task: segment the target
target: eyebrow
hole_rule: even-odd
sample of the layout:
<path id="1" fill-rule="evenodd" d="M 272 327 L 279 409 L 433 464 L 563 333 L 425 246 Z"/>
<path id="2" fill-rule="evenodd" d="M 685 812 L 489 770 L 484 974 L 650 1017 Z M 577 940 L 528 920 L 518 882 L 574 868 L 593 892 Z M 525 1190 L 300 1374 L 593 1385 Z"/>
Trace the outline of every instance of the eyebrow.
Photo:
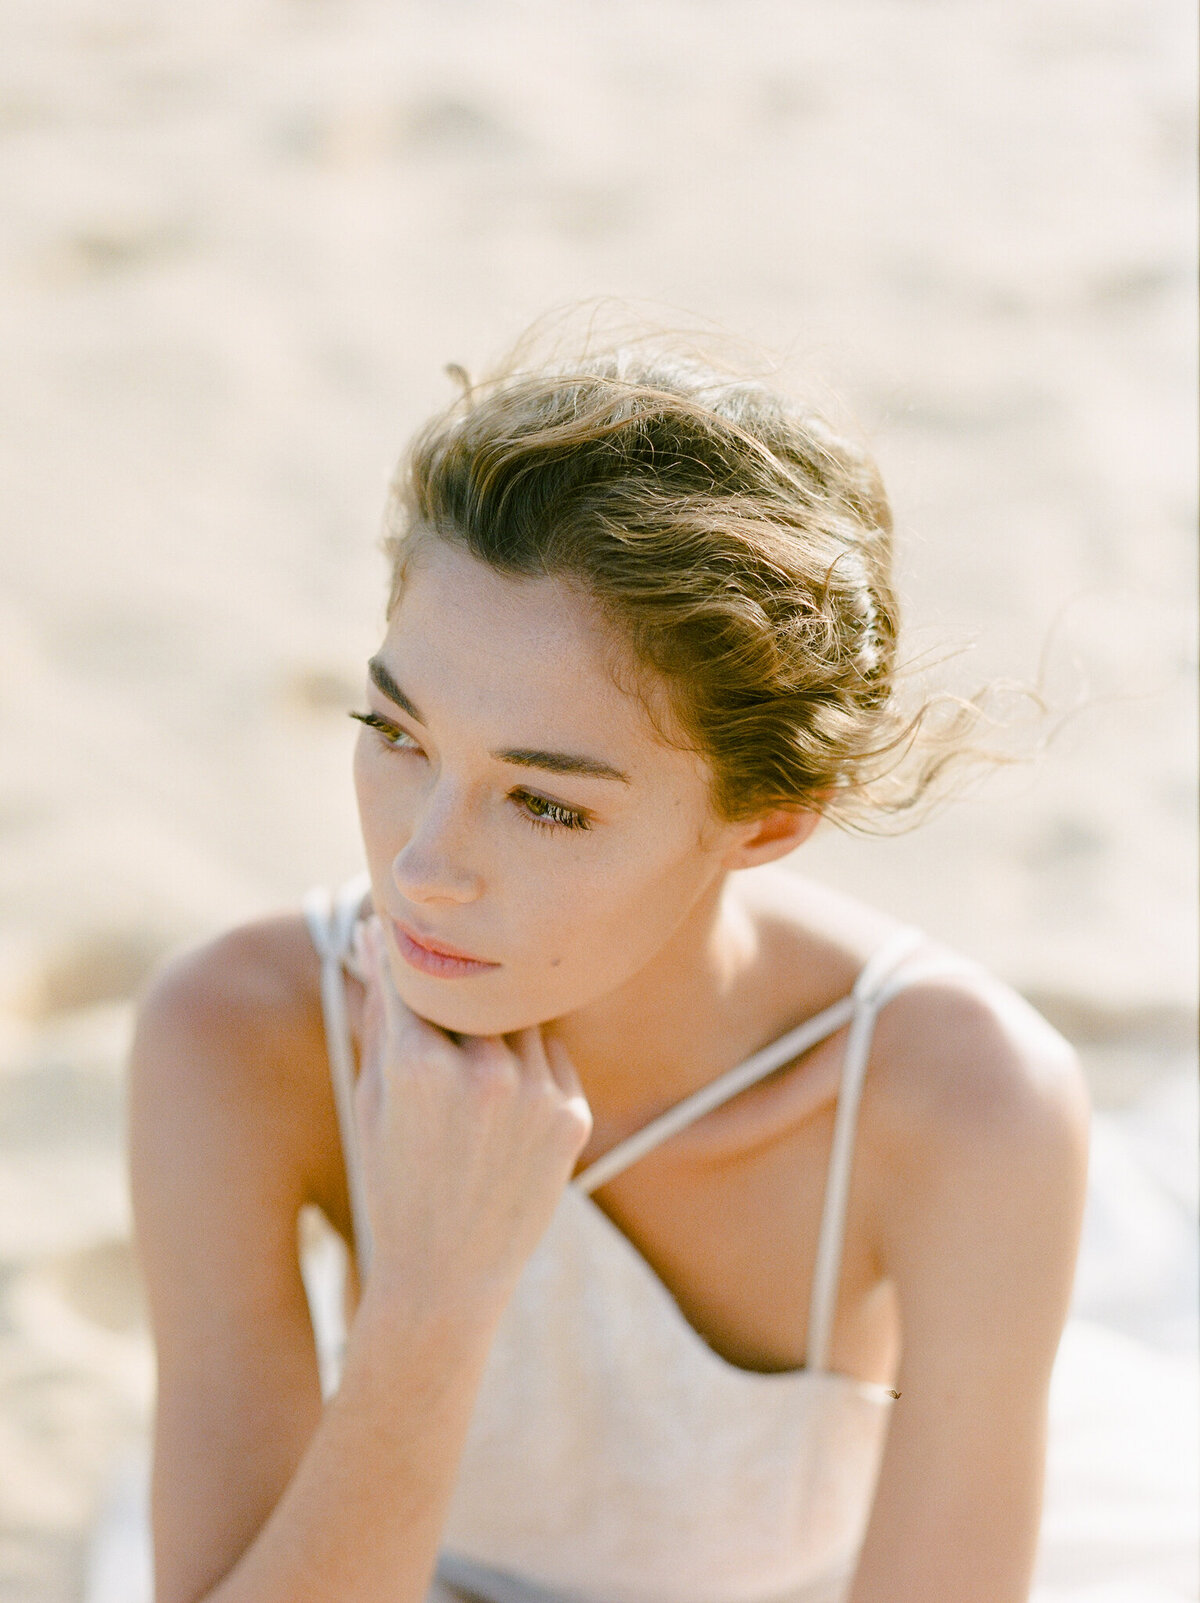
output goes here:
<path id="1" fill-rule="evenodd" d="M 509 748 L 489 753 L 492 758 L 509 764 L 560 774 L 570 774 L 617 781 L 627 785 L 631 783 L 629 775 L 607 762 L 578 754 L 521 748 Z M 387 698 L 420 725 L 424 722 L 419 711 L 395 680 L 385 664 L 377 657 L 368 661 L 368 672 L 371 680 Z"/>
<path id="2" fill-rule="evenodd" d="M 418 710 L 401 689 L 382 660 L 376 657 L 370 659 L 367 666 L 370 679 L 383 694 L 418 723 L 424 723 Z"/>

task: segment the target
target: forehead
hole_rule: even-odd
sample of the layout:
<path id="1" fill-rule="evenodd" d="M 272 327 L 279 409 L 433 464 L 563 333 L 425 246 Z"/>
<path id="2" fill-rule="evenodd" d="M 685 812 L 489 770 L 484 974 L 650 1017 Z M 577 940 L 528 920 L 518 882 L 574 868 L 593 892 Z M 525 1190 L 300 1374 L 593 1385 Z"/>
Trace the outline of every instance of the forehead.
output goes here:
<path id="1" fill-rule="evenodd" d="M 478 723 L 489 742 L 542 747 L 568 741 L 576 748 L 585 737 L 594 746 L 617 743 L 626 758 L 638 751 L 646 761 L 668 757 L 693 759 L 665 741 L 660 731 L 671 727 L 665 687 L 637 665 L 628 646 L 582 590 L 555 578 L 523 578 L 504 575 L 449 541 L 427 537 L 411 553 L 382 652 L 394 676 L 427 719 L 451 715 Z"/>

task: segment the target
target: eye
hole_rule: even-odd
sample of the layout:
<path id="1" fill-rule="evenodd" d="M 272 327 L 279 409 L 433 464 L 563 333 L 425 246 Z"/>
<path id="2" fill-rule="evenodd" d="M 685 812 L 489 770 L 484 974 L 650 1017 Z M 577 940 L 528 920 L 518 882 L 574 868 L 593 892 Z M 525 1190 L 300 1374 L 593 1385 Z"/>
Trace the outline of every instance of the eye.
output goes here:
<path id="1" fill-rule="evenodd" d="M 509 792 L 509 799 L 516 803 L 521 816 L 533 827 L 547 831 L 584 830 L 591 828 L 591 815 L 581 810 L 567 807 L 531 792 L 520 789 Z M 376 732 L 385 748 L 398 752 L 422 753 L 422 747 L 413 736 L 390 720 L 373 711 L 350 711 L 349 716 Z"/>
<path id="2" fill-rule="evenodd" d="M 398 726 L 373 711 L 364 712 L 352 711 L 349 716 L 377 732 L 385 745 L 391 750 L 420 752 L 421 748 L 418 742 L 409 734 Z"/>
<path id="3" fill-rule="evenodd" d="M 528 822 L 535 827 L 543 829 L 554 829 L 585 830 L 591 827 L 589 816 L 584 812 L 566 807 L 527 791 L 518 790 L 511 793 L 511 799 L 517 802 Z"/>

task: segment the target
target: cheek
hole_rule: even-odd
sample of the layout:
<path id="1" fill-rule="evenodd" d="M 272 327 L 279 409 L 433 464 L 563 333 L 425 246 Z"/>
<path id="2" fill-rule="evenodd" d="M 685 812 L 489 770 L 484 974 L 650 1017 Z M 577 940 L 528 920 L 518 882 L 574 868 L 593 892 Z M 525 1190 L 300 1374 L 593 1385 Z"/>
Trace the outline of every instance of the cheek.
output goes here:
<path id="1" fill-rule="evenodd" d="M 713 863 L 691 843 L 671 854 L 618 854 L 581 872 L 551 872 L 536 886 L 526 882 L 522 922 L 525 927 L 525 947 L 532 968 L 541 969 L 552 983 L 590 986 L 599 978 L 613 983 L 631 976 L 657 953 L 712 879 Z"/>
<path id="2" fill-rule="evenodd" d="M 365 740 L 361 733 L 355 743 L 352 764 L 352 780 L 359 810 L 361 815 L 368 797 L 369 783 L 367 758 L 364 750 Z"/>
<path id="3" fill-rule="evenodd" d="M 366 741 L 360 737 L 355 750 L 352 773 L 360 829 L 367 854 L 371 856 L 390 809 L 386 806 L 375 754 L 366 749 Z"/>
<path id="4" fill-rule="evenodd" d="M 363 733 L 356 744 L 352 766 L 352 775 L 362 835 L 369 850 L 374 843 L 397 850 L 407 834 L 412 807 L 411 782 L 406 782 L 404 763 L 380 748 L 370 733 Z"/>

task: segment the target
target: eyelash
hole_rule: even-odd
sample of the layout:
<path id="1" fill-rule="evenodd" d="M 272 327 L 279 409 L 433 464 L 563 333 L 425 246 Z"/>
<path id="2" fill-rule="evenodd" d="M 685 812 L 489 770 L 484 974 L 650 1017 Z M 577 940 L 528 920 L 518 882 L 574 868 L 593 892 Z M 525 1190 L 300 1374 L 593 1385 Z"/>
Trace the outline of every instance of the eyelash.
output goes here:
<path id="1" fill-rule="evenodd" d="M 586 814 L 550 801 L 533 793 L 518 789 L 510 793 L 510 798 L 518 802 L 521 817 L 533 828 L 545 832 L 558 832 L 564 830 L 585 830 L 592 827 Z M 388 749 L 399 752 L 419 751 L 420 747 L 412 736 L 375 712 L 352 712 L 349 716 L 377 732 Z M 398 736 L 412 745 L 397 744 Z"/>

